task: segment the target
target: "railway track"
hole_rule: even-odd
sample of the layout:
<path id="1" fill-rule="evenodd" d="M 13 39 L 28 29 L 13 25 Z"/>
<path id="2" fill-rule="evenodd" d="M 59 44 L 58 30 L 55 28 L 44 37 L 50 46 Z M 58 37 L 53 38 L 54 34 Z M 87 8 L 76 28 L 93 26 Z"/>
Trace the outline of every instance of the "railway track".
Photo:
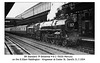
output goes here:
<path id="1" fill-rule="evenodd" d="M 13 38 L 13 41 L 17 43 L 26 45 L 27 46 L 31 48 L 34 48 L 32 49 L 31 50 L 35 49 L 33 50 L 36 50 L 37 48 L 38 52 L 45 51 L 41 53 L 43 54 L 53 54 L 51 55 L 58 54 L 64 54 L 75 55 L 73 54 L 77 55 L 81 55 L 80 54 L 84 55 L 85 54 L 86 55 L 88 53 L 84 53 L 80 52 L 70 49 L 66 50 L 68 49 L 60 48 L 60 49 L 51 45 L 44 44 L 40 42 L 34 41 L 26 38 L 18 37 L 14 35 L 10 35 L 11 38 Z M 24 45 L 20 45 L 22 46 Z M 23 40 L 22 41 L 22 39 L 23 39 Z M 27 42 L 28 42 L 28 43 L 27 44 Z M 44 53 L 44 52 L 45 52 L 46 53 Z"/>
<path id="2" fill-rule="evenodd" d="M 7 37 L 6 35 L 5 41 L 5 45 L 7 49 L 11 56 L 12 55 L 28 55 L 32 54 L 28 51 L 24 49 L 24 48 L 17 44 L 12 42 L 12 41 L 7 38 Z"/>
<path id="3" fill-rule="evenodd" d="M 48 46 L 37 43 L 28 43 L 13 37 L 10 38 L 12 38 L 11 41 L 15 42 L 21 45 L 21 46 L 25 45 L 23 46 L 27 45 L 25 46 L 32 48 L 33 52 L 34 50 L 34 49 L 39 51 L 37 52 L 41 52 L 42 50 L 42 54 L 48 54 L 52 55 L 59 54 L 68 54 L 73 55 L 73 53 L 71 53 L 57 49 L 52 47 L 48 47 Z"/>
<path id="4" fill-rule="evenodd" d="M 12 55 L 12 52 L 6 43 L 5 44 L 5 48 L 6 46 L 5 50 L 5 54 L 7 55 L 9 55 L 7 54 Z"/>

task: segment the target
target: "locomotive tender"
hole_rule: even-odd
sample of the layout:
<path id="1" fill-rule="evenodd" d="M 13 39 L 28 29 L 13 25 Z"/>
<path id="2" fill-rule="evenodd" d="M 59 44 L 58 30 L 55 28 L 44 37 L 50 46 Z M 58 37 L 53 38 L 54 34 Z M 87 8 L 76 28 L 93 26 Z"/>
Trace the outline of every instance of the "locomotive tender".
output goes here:
<path id="1" fill-rule="evenodd" d="M 58 12 L 56 13 L 56 17 L 52 20 L 44 22 L 33 24 L 29 26 L 28 25 L 24 25 L 13 27 L 10 28 L 10 32 L 14 33 L 25 34 L 28 36 L 30 36 L 35 39 L 42 40 L 40 41 L 45 42 L 58 45 L 61 44 L 59 45 L 65 46 L 69 45 L 76 44 L 80 41 L 78 40 L 82 40 L 84 38 L 90 39 L 94 39 L 94 2 L 72 2 L 62 5 L 61 9 L 58 8 Z"/>

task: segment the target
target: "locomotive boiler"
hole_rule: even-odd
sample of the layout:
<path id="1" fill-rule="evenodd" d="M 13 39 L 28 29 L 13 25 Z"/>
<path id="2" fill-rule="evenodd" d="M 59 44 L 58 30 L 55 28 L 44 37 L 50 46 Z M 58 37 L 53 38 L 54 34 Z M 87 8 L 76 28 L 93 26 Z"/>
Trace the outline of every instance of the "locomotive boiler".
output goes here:
<path id="1" fill-rule="evenodd" d="M 37 34 L 39 35 L 35 35 L 39 37 L 41 41 L 53 44 L 67 46 L 65 45 L 74 44 L 78 41 L 79 38 L 80 40 L 79 35 L 79 34 L 75 28 L 75 24 L 76 25 L 74 21 L 70 18 L 66 19 L 60 20 L 55 20 L 41 23 L 40 24 L 39 28 L 40 27 L 36 32 L 36 34 Z"/>

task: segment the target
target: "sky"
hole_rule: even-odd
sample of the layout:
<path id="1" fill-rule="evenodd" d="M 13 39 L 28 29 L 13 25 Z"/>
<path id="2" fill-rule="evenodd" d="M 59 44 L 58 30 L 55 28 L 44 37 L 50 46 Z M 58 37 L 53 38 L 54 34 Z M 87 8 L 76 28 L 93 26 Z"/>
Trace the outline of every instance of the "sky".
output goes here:
<path id="1" fill-rule="evenodd" d="M 22 13 L 26 10 L 33 6 L 37 4 L 39 2 L 30 3 L 32 2 L 27 3 L 25 2 L 15 2 L 15 3 L 11 9 L 6 17 L 8 17 L 13 18 Z"/>

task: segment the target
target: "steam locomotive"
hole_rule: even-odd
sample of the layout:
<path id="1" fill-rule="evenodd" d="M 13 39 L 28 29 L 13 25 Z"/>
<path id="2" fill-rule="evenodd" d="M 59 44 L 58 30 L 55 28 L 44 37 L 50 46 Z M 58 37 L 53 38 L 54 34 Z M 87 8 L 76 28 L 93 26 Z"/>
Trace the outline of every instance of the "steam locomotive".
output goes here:
<path id="1" fill-rule="evenodd" d="M 62 5 L 62 7 L 57 9 L 59 11 L 56 13 L 56 17 L 52 20 L 39 23 L 37 23 L 29 25 L 23 25 L 14 27 L 10 27 L 9 30 L 10 33 L 13 33 L 26 35 L 32 37 L 32 38 L 40 40 L 41 42 L 45 42 L 58 45 L 66 46 L 76 44 L 81 40 L 85 38 L 88 39 L 93 39 L 94 41 L 94 2 L 72 2 Z M 6 32 L 8 29 L 7 27 Z"/>

